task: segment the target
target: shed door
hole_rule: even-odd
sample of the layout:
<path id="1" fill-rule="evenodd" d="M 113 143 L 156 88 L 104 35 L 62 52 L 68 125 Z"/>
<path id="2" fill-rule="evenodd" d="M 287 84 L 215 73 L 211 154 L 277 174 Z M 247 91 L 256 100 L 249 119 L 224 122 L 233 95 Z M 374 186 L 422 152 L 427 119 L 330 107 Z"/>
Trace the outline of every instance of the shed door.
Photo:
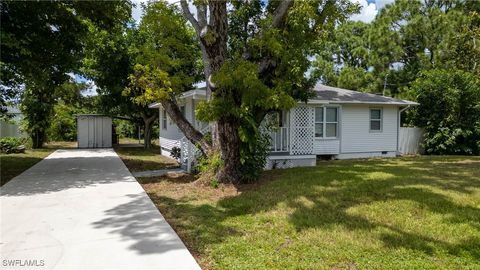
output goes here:
<path id="1" fill-rule="evenodd" d="M 104 140 L 103 135 L 103 117 L 96 117 L 94 118 L 95 126 L 95 135 L 94 146 L 95 148 L 99 148 L 104 147 L 103 144 Z"/>
<path id="2" fill-rule="evenodd" d="M 112 147 L 112 119 L 108 117 L 103 117 L 103 140 L 102 145 L 103 143 L 103 147 Z"/>
<path id="3" fill-rule="evenodd" d="M 94 148 L 95 146 L 95 118 L 93 117 L 88 117 L 88 143 L 87 147 L 90 148 Z"/>
<path id="4" fill-rule="evenodd" d="M 77 121 L 78 121 L 77 134 L 78 147 L 81 148 L 87 148 L 88 146 L 88 118 L 86 117 L 79 117 Z"/>

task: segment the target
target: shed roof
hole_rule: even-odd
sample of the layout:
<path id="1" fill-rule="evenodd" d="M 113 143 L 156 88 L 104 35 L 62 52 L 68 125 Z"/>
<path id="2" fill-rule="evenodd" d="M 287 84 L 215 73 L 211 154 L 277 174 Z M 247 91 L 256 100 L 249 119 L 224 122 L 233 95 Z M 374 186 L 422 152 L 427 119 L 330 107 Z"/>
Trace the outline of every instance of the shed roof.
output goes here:
<path id="1" fill-rule="evenodd" d="M 316 96 L 311 99 L 311 100 L 323 102 L 334 103 L 347 103 L 370 104 L 380 104 L 403 105 L 418 105 L 418 103 L 406 100 L 399 99 L 367 93 L 350 90 L 334 87 L 328 86 L 321 84 L 317 84 L 314 89 Z"/>

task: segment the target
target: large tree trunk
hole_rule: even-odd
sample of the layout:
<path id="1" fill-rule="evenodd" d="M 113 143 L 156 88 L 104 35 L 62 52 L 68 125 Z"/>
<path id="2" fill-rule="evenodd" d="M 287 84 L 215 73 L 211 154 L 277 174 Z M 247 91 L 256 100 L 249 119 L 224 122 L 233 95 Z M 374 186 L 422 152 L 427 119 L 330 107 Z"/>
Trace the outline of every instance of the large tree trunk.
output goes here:
<path id="1" fill-rule="evenodd" d="M 32 140 L 32 148 L 36 149 L 41 148 L 42 148 L 46 138 L 45 133 L 43 130 L 35 130 L 30 136 Z"/>
<path id="2" fill-rule="evenodd" d="M 219 71 L 227 57 L 228 28 L 227 7 L 226 1 L 219 0 L 215 1 L 208 1 L 208 6 L 209 16 L 207 16 L 207 9 L 205 5 L 197 4 L 197 20 L 190 11 L 186 0 L 180 0 L 184 16 L 193 26 L 199 38 L 204 65 L 204 71 L 207 90 L 207 99 L 212 100 L 217 95 L 222 96 L 221 89 L 216 89 L 215 85 L 212 81 L 212 75 Z M 241 178 L 240 165 L 240 148 L 241 140 L 238 132 L 240 120 L 232 117 L 222 117 L 212 124 L 212 138 L 213 148 L 220 151 L 221 158 L 224 162 L 224 166 L 217 174 L 217 180 L 221 182 L 239 182 Z M 288 10 L 292 5 L 292 0 L 285 0 L 280 2 L 276 10 L 273 15 L 272 26 L 276 28 L 281 27 L 285 19 Z M 270 59 L 262 59 L 263 63 L 259 63 L 259 73 L 261 73 L 272 65 Z M 192 135 L 190 140 L 194 139 Z"/>
<path id="3" fill-rule="evenodd" d="M 240 182 L 241 176 L 240 165 L 241 167 L 240 156 L 240 145 L 241 143 L 238 131 L 239 126 L 238 121 L 235 121 L 235 119 L 229 119 L 221 118 L 217 123 L 220 150 L 221 158 L 225 164 L 216 175 L 217 180 L 224 183 L 236 183 Z"/>
<path id="4" fill-rule="evenodd" d="M 144 148 L 147 149 L 151 149 L 152 147 L 151 139 L 152 135 L 152 128 L 154 123 L 158 118 L 158 114 L 156 113 L 155 112 L 152 116 L 148 117 L 144 115 L 142 115 L 143 120 L 144 124 Z"/>

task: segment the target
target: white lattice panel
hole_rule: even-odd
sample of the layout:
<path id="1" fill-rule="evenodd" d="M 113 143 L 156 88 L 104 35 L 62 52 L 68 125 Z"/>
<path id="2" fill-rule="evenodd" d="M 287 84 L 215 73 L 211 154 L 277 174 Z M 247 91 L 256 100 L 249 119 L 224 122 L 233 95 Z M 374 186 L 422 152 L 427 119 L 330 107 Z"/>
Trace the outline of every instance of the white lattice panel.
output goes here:
<path id="1" fill-rule="evenodd" d="M 296 155 L 309 154 L 313 154 L 314 132 L 314 109 L 310 107 L 304 106 L 300 106 L 293 109 L 292 112 L 293 112 L 291 136 L 291 154 Z"/>

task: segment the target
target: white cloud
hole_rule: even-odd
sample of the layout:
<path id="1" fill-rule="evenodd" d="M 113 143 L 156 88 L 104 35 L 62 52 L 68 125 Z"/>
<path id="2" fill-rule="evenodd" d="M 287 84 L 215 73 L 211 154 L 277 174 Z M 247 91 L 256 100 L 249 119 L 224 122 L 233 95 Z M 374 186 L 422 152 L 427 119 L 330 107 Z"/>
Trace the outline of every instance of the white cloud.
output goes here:
<path id="1" fill-rule="evenodd" d="M 386 6 L 385 5 L 393 3 L 396 0 L 375 0 L 375 3 L 378 10 L 382 9 Z"/>
<path id="2" fill-rule="evenodd" d="M 367 0 L 350 0 L 354 3 L 358 3 L 360 5 L 361 9 L 359 14 L 356 14 L 350 17 L 351 20 L 356 21 L 360 21 L 368 23 L 372 21 L 375 17 L 377 15 L 378 11 L 376 4 L 367 2 Z"/>

